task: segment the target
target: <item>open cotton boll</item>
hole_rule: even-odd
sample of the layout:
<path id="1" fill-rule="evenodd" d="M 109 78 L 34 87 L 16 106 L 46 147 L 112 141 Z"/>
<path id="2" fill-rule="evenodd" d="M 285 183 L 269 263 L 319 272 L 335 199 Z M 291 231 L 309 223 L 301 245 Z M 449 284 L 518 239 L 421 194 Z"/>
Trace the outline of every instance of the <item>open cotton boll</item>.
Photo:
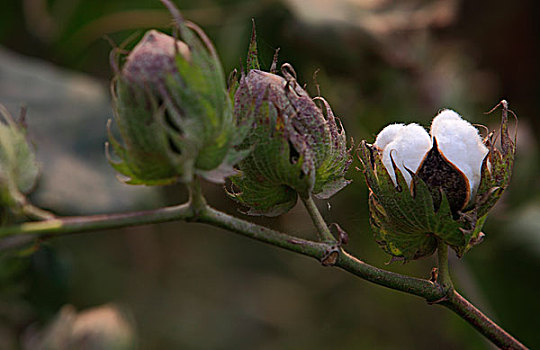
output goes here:
<path id="1" fill-rule="evenodd" d="M 412 179 L 406 168 L 413 172 L 416 172 L 425 155 L 432 148 L 431 139 L 425 129 L 417 124 L 410 124 L 406 125 L 400 124 L 395 124 L 387 127 L 381 131 L 377 138 L 376 144 L 380 140 L 379 144 L 383 144 L 382 151 L 382 160 L 395 185 L 397 184 L 395 175 L 392 164 L 392 158 L 402 173 L 409 187 Z"/>
<path id="2" fill-rule="evenodd" d="M 462 119 L 460 115 L 453 111 L 447 109 L 442 111 L 433 119 L 430 132 L 432 137 L 436 139 L 441 154 L 450 162 L 463 172 L 468 179 L 471 193 L 471 198 L 473 198 L 480 182 L 482 162 L 488 153 L 488 148 L 483 144 L 477 129 L 468 122 Z"/>
<path id="3" fill-rule="evenodd" d="M 504 100 L 498 105 L 503 106 L 499 133 L 491 132 L 485 141 L 476 128 L 451 110 L 442 110 L 432 121 L 431 130 L 412 124 L 408 125 L 396 124 L 383 128 L 372 146 L 365 140 L 359 144 L 358 154 L 370 193 L 369 202 L 370 221 L 377 243 L 389 254 L 396 258 L 406 261 L 428 256 L 447 245 L 453 249 L 459 257 L 481 241 L 483 236 L 482 227 L 489 211 L 500 198 L 507 186 L 511 176 L 516 148 L 515 139 L 508 134 L 508 103 Z M 398 170 L 404 176 L 399 178 L 399 187 L 395 186 Z M 495 137 L 499 138 L 500 147 L 493 145 Z M 406 190 L 404 181 L 406 181 L 411 191 Z"/>

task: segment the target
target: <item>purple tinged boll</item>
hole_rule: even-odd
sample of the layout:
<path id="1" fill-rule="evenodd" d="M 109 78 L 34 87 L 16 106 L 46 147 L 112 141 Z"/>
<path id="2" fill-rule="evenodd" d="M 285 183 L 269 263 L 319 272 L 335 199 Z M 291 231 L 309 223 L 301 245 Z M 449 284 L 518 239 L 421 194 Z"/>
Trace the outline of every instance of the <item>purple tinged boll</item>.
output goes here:
<path id="1" fill-rule="evenodd" d="M 189 47 L 183 42 L 163 33 L 153 30 L 149 30 L 144 36 L 127 57 L 126 61 L 122 69 L 122 75 L 128 80 L 141 86 L 149 85 L 154 87 L 163 82 L 167 74 L 177 73 L 177 69 L 175 57 L 178 52 L 184 57 L 186 61 L 190 61 L 191 57 L 191 53 Z"/>

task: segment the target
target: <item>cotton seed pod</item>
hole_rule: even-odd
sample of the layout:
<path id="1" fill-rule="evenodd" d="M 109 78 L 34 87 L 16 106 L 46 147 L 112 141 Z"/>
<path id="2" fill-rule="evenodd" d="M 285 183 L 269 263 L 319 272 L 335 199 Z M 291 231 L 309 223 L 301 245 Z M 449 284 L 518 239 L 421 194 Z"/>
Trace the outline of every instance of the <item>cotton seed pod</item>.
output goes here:
<path id="1" fill-rule="evenodd" d="M 25 204 L 25 194 L 29 193 L 34 187 L 39 176 L 39 169 L 33 148 L 28 139 L 25 125 L 22 118 L 18 121 L 14 120 L 4 106 L 0 105 L 0 210 L 0 224 L 6 223 L 13 220 L 18 220 L 18 217 L 22 215 L 21 206 Z"/>
<path id="2" fill-rule="evenodd" d="M 111 165 L 120 173 L 126 177 L 125 182 L 130 184 L 163 185 L 179 181 L 188 182 L 196 175 L 200 175 L 213 182 L 223 182 L 225 177 L 234 173 L 233 166 L 243 155 L 235 151 L 234 146 L 245 133 L 236 127 L 232 111 L 232 106 L 219 60 L 211 43 L 202 30 L 195 25 L 177 16 L 176 21 L 182 41 L 154 30 L 148 31 L 127 57 L 123 66 L 118 68 L 112 86 L 114 116 L 123 144 L 115 139 L 109 126 L 109 139 L 118 160 L 109 157 Z"/>
<path id="3" fill-rule="evenodd" d="M 415 124 L 391 124 L 380 132 L 372 146 L 363 140 L 358 152 L 369 189 L 370 222 L 375 232 L 375 238 L 384 250 L 395 257 L 409 260 L 431 255 L 437 247 L 437 240 L 441 240 L 452 247 L 460 257 L 483 238 L 481 230 L 488 212 L 507 187 L 512 169 L 516 143 L 508 135 L 507 103 L 503 100 L 503 114 L 500 131 L 501 151 L 493 146 L 494 132 L 482 140 L 476 128 L 451 110 L 443 110 L 434 118 L 429 135 L 423 128 Z"/>
<path id="4" fill-rule="evenodd" d="M 347 148 L 345 131 L 327 103 L 323 98 L 316 98 L 322 103 L 323 109 L 319 108 L 315 102 L 297 82 L 294 71 L 289 64 L 283 64 L 282 69 L 282 76 L 257 69 L 252 69 L 241 77 L 240 82 L 235 94 L 235 114 L 238 119 L 252 124 L 251 133 L 241 145 L 241 149 L 250 149 L 252 153 L 237 166 L 241 174 L 231 177 L 234 190 L 229 193 L 231 197 L 248 208 L 247 214 L 256 215 L 276 216 L 286 212 L 294 206 L 299 195 L 305 198 L 312 195 L 326 200 L 351 182 L 343 178 L 351 162 L 351 157 Z"/>

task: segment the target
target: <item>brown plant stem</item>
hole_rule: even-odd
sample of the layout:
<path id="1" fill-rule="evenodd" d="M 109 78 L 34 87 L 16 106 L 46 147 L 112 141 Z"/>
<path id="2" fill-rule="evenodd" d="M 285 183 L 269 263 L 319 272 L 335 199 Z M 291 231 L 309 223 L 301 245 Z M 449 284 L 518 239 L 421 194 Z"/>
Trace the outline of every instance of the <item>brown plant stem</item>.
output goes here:
<path id="1" fill-rule="evenodd" d="M 203 198 L 198 184 L 190 184 L 190 202 L 181 205 L 153 210 L 128 213 L 74 217 L 57 218 L 36 222 L 31 222 L 0 228 L 0 249 L 4 242 L 11 242 L 15 239 L 19 239 L 24 243 L 28 243 L 27 237 L 51 237 L 91 231 L 180 220 L 210 224 L 254 239 L 323 261 L 331 251 L 335 251 L 335 244 L 327 242 L 316 242 L 302 239 L 283 233 L 234 217 L 210 207 Z M 337 257 L 333 265 L 373 283 L 421 297 L 432 303 L 437 303 L 452 310 L 496 345 L 506 349 L 525 349 L 527 348 L 490 319 L 455 291 L 442 288 L 440 284 L 424 279 L 416 278 L 380 269 L 364 262 L 339 248 Z M 6 244 L 7 248 L 13 248 L 15 244 Z"/>
<path id="2" fill-rule="evenodd" d="M 454 289 L 448 300 L 443 302 L 442 304 L 456 313 L 464 320 L 474 327 L 474 328 L 501 349 L 527 349 L 527 347 L 521 343 L 497 324 L 484 314 L 456 291 Z"/>

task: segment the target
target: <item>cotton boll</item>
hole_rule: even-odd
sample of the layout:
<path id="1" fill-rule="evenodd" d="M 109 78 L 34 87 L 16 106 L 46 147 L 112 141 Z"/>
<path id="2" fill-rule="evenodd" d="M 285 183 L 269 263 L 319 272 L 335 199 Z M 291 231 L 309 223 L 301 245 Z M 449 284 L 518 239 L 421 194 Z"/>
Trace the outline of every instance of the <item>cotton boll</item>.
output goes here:
<path id="1" fill-rule="evenodd" d="M 425 129 L 417 124 L 409 124 L 401 127 L 395 135 L 394 139 L 384 147 L 382 160 L 392 179 L 396 185 L 396 178 L 392 164 L 392 158 L 402 173 L 409 187 L 412 179 L 406 168 L 414 172 L 416 172 L 425 155 L 432 148 L 431 139 Z M 392 129 L 388 133 L 392 132 Z"/>
<path id="2" fill-rule="evenodd" d="M 452 110 L 448 109 L 442 109 L 438 114 L 432 121 L 432 129 L 439 122 L 445 120 L 443 121 L 454 120 L 463 120 L 461 116 L 456 112 Z"/>
<path id="3" fill-rule="evenodd" d="M 383 150 L 388 144 L 392 142 L 403 128 L 405 128 L 405 125 L 401 123 L 397 123 L 395 124 L 391 124 L 382 129 L 377 136 L 376 140 L 374 144 L 376 146 L 380 149 Z"/>
<path id="4" fill-rule="evenodd" d="M 443 110 L 433 119 L 430 132 L 432 137 L 436 139 L 440 151 L 443 156 L 465 174 L 469 182 L 472 199 L 480 182 L 482 162 L 488 152 L 487 147 L 483 144 L 477 129 L 468 122 L 464 120 L 455 112 L 451 110 Z"/>
<path id="5" fill-rule="evenodd" d="M 481 241 L 483 235 L 481 231 L 487 214 L 500 197 L 503 191 L 508 185 L 514 163 L 515 141 L 507 132 L 509 111 L 506 101 L 502 101 L 502 121 L 499 135 L 500 149 L 492 145 L 484 146 L 477 130 L 452 110 L 443 110 L 434 119 L 431 126 L 431 136 L 422 128 L 415 124 L 405 126 L 400 124 L 388 126 L 380 132 L 373 146 L 363 140 L 358 147 L 358 153 L 370 192 L 369 208 L 371 224 L 378 244 L 389 254 L 405 261 L 431 255 L 440 247 L 450 246 L 459 257 Z M 399 188 L 395 187 L 396 177 L 394 170 L 399 168 L 402 175 Z M 485 160 L 488 174 L 481 174 L 482 166 Z M 401 185 L 405 181 L 414 191 L 407 191 L 405 184 Z M 416 180 L 413 187 L 411 176 Z"/>

